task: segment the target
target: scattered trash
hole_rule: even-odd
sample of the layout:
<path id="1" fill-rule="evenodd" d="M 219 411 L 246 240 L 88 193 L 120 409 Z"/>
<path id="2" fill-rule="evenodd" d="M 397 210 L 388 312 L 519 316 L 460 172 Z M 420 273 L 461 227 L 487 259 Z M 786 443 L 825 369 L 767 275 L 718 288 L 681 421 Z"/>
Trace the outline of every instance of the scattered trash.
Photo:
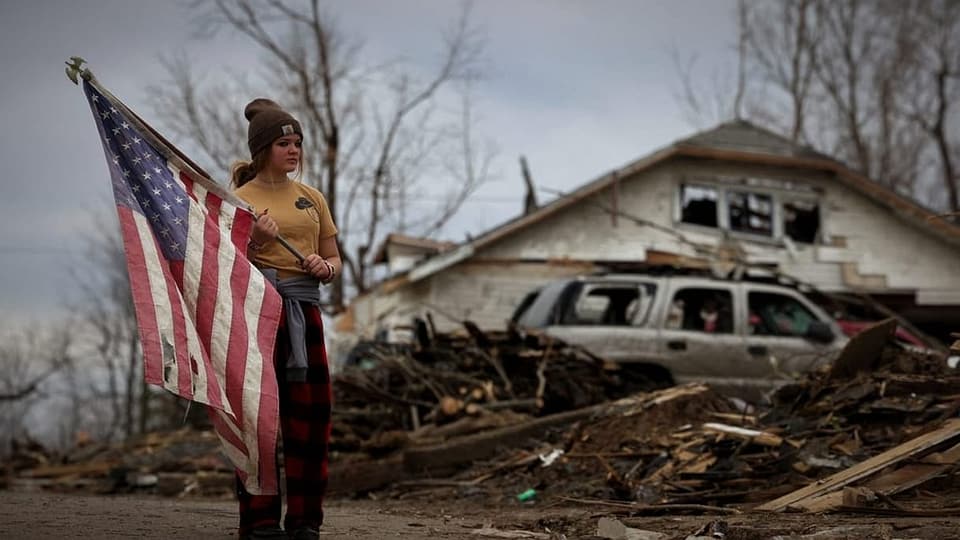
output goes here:
<path id="1" fill-rule="evenodd" d="M 535 498 L 536 494 L 536 489 L 530 488 L 520 493 L 516 496 L 517 500 L 521 502 L 526 502 L 531 500 Z"/>
<path id="2" fill-rule="evenodd" d="M 541 454 L 537 455 L 542 463 L 541 467 L 547 467 L 554 463 L 557 459 L 565 453 L 562 449 L 553 449 L 550 453 L 546 455 Z"/>

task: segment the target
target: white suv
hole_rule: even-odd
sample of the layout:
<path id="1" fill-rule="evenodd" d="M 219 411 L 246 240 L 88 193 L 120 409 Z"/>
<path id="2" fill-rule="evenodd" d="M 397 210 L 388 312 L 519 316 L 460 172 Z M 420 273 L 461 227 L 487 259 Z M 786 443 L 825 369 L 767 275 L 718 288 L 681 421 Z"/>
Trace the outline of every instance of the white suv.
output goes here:
<path id="1" fill-rule="evenodd" d="M 540 329 L 567 342 L 580 345 L 600 357 L 623 364 L 667 384 L 701 380 L 720 390 L 749 399 L 757 399 L 767 390 L 790 380 L 790 375 L 809 370 L 835 358 L 847 341 L 840 327 L 821 308 L 795 289 L 779 285 L 746 281 L 729 281 L 702 277 L 625 274 L 607 274 L 554 281 L 529 294 L 515 312 L 512 321 L 521 327 Z"/>

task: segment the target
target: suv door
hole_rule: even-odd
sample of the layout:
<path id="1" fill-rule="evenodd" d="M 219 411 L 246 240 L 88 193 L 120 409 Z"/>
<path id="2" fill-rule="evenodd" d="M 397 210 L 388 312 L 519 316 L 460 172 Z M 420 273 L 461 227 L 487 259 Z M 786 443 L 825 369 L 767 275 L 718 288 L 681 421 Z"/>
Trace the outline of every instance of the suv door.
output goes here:
<path id="1" fill-rule="evenodd" d="M 745 290 L 748 310 L 747 331 L 747 350 L 754 359 L 762 360 L 771 368 L 771 376 L 781 379 L 794 374 L 808 371 L 834 358 L 841 347 L 843 341 L 829 317 L 813 304 L 795 292 L 756 285 L 745 285 Z M 809 337 L 812 322 L 828 326 L 834 331 L 835 337 L 831 342 L 818 341 Z"/>
<path id="2" fill-rule="evenodd" d="M 739 393 L 745 379 L 761 376 L 763 370 L 752 364 L 745 352 L 745 344 L 742 333 L 742 301 L 738 301 L 739 286 L 735 284 L 671 280 L 668 302 L 662 309 L 660 342 L 661 354 L 677 382 L 696 381 L 706 382 L 719 389 L 732 390 Z"/>
<path id="3" fill-rule="evenodd" d="M 549 333 L 569 342 L 583 346 L 596 355 L 617 362 L 632 362 L 648 360 L 657 352 L 656 329 L 649 324 L 651 308 L 656 292 L 656 285 L 652 282 L 625 280 L 592 280 L 579 283 L 570 297 L 565 309 L 557 323 L 547 328 Z"/>

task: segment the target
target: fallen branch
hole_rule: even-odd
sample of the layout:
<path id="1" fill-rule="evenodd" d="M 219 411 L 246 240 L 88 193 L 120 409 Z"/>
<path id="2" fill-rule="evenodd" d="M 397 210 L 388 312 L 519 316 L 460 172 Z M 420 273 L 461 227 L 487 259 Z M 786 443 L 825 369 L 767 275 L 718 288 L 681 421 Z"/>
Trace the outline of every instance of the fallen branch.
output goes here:
<path id="1" fill-rule="evenodd" d="M 715 513 L 727 515 L 734 515 L 743 513 L 737 509 L 695 504 L 674 504 L 652 505 L 641 505 L 633 503 L 614 501 L 583 499 L 562 496 L 558 499 L 579 504 L 613 507 L 629 511 L 633 513 L 649 515 L 653 514 L 691 511 L 705 513 Z"/>

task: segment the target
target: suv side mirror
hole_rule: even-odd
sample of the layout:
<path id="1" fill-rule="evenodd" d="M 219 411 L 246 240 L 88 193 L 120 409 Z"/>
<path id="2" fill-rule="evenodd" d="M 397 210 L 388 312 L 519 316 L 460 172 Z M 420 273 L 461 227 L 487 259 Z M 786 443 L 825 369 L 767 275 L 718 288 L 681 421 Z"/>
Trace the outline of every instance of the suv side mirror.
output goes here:
<path id="1" fill-rule="evenodd" d="M 819 321 L 812 321 L 809 325 L 805 337 L 808 339 L 817 343 L 827 344 L 833 341 L 835 337 L 829 324 Z"/>

